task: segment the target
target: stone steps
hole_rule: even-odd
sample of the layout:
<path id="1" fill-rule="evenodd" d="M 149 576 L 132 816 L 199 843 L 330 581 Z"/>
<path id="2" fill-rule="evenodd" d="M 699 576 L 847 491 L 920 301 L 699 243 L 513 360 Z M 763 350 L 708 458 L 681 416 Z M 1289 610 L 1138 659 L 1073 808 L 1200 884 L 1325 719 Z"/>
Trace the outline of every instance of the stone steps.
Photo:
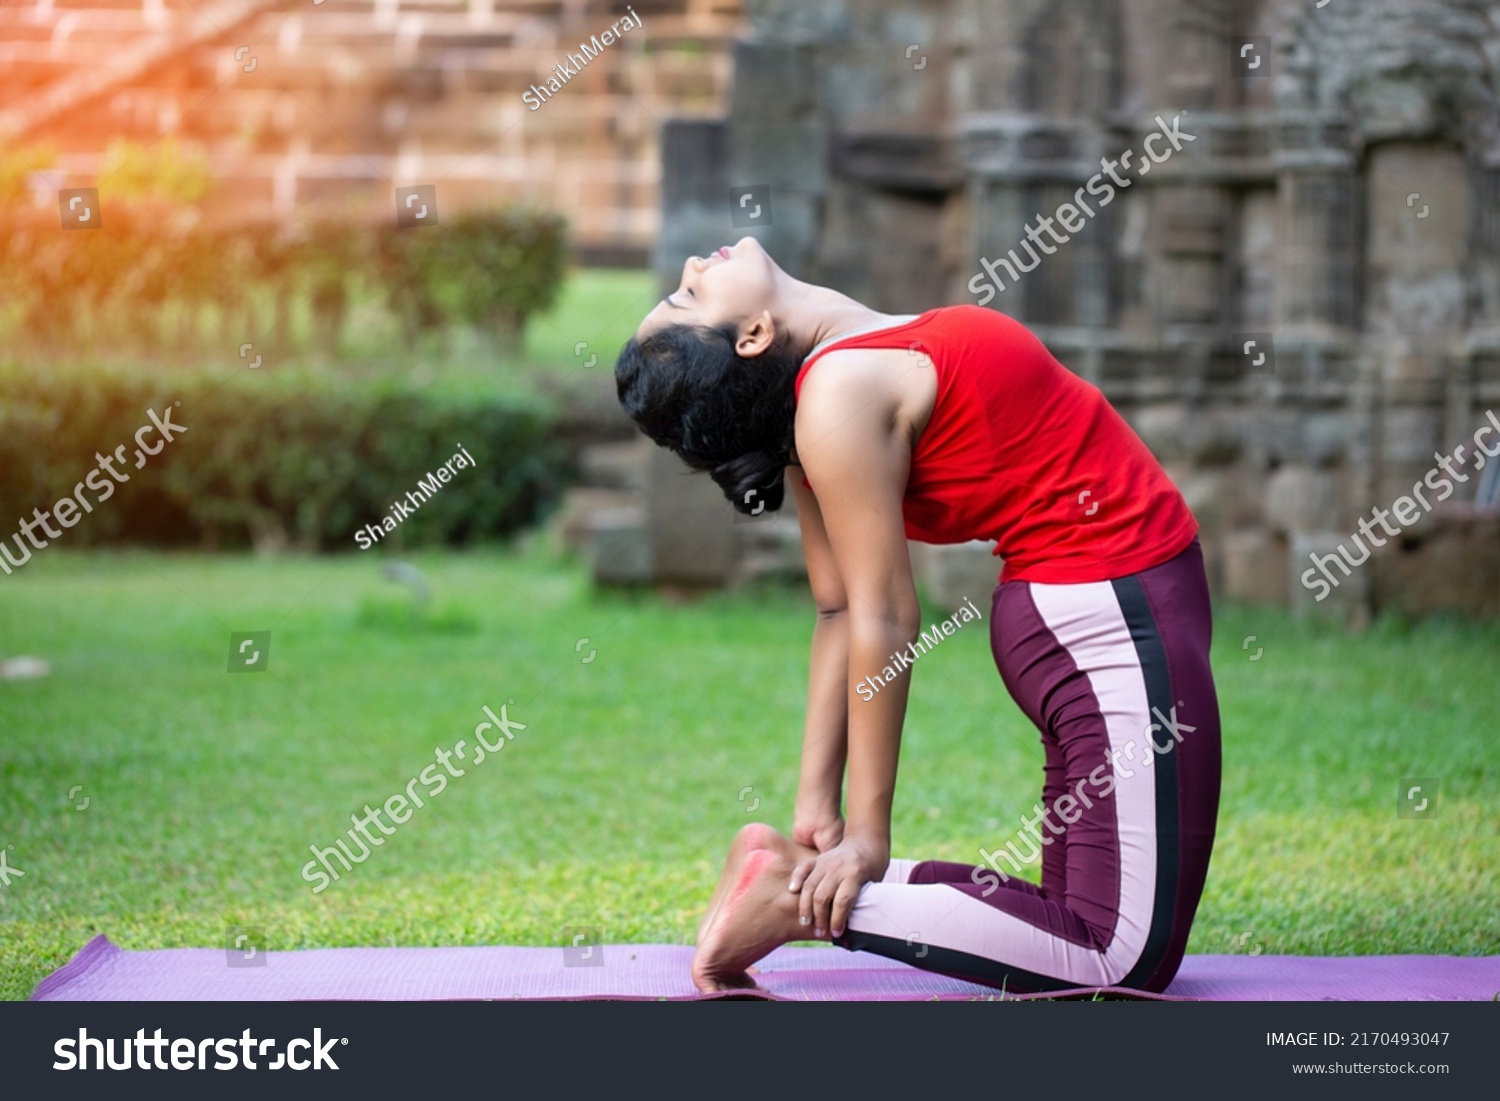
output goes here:
<path id="1" fill-rule="evenodd" d="M 707 475 L 688 475 L 678 459 L 641 436 L 630 441 L 589 444 L 578 451 L 579 484 L 569 489 L 550 523 L 553 536 L 565 547 L 588 558 L 594 582 L 604 585 L 660 585 L 737 587 L 763 577 L 805 578 L 806 572 L 793 498 L 789 494 L 780 511 L 757 519 L 736 514 Z M 1001 565 L 986 540 L 939 546 L 908 541 L 914 576 L 939 617 L 950 613 L 968 599 L 986 609 Z"/>

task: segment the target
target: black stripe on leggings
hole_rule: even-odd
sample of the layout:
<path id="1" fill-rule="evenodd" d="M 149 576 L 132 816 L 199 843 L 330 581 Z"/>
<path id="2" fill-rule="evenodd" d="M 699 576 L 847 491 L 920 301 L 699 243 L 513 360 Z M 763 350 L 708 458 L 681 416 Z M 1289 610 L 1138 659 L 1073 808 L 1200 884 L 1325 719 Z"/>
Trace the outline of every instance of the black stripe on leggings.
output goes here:
<path id="1" fill-rule="evenodd" d="M 1087 985 L 1074 982 L 1064 982 L 1054 977 L 1041 975 L 1004 962 L 944 947 L 911 943 L 895 938 L 847 929 L 844 935 L 833 942 L 836 946 L 858 951 L 866 951 L 899 961 L 924 970 L 1017 993 L 1032 993 L 1059 990 L 1078 989 Z"/>
<path id="2" fill-rule="evenodd" d="M 1179 862 L 1179 817 L 1176 742 L 1173 738 L 1173 750 L 1159 755 L 1150 744 L 1144 749 L 1154 757 L 1157 864 L 1153 910 L 1146 943 L 1135 966 L 1118 984 L 1127 987 L 1141 987 L 1158 968 L 1166 953 L 1175 916 Z M 1138 576 L 1132 575 L 1111 581 L 1141 665 L 1152 722 L 1158 721 L 1156 715 L 1170 716 L 1175 705 L 1164 645 Z M 1148 725 L 1145 735 L 1149 741 L 1154 736 Z"/>

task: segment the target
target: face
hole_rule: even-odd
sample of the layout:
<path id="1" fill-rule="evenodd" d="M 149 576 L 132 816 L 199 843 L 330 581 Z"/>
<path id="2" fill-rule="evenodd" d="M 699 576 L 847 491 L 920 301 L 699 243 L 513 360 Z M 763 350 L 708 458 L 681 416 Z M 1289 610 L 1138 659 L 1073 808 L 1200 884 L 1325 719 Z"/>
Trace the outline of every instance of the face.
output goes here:
<path id="1" fill-rule="evenodd" d="M 697 324 L 716 327 L 728 322 L 736 325 L 742 342 L 741 355 L 754 350 L 770 323 L 770 313 L 776 297 L 776 265 L 753 237 L 745 237 L 733 245 L 721 249 L 706 257 L 691 257 L 685 262 L 679 287 L 649 312 L 635 334 L 640 339 L 659 328 L 672 324 Z"/>

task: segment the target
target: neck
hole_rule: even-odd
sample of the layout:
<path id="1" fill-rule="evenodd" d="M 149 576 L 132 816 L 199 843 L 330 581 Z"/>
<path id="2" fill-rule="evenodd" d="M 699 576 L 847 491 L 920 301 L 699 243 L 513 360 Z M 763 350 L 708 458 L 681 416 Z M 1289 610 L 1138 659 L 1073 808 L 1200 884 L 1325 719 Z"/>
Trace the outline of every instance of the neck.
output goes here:
<path id="1" fill-rule="evenodd" d="M 785 285 L 780 296 L 784 303 L 783 322 L 792 340 L 793 346 L 806 351 L 827 340 L 864 327 L 881 324 L 893 316 L 880 313 L 833 289 L 785 277 Z"/>

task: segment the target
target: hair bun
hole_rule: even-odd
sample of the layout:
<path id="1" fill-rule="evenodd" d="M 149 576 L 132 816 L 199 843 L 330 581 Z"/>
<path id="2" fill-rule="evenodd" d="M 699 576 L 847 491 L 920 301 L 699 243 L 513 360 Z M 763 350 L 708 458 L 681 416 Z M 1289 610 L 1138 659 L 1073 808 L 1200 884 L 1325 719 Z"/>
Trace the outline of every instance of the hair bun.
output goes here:
<path id="1" fill-rule="evenodd" d="M 748 515 L 755 515 L 779 509 L 784 501 L 784 468 L 787 461 L 762 448 L 746 453 L 718 465 L 711 470 L 711 477 L 722 489 L 736 511 Z"/>

